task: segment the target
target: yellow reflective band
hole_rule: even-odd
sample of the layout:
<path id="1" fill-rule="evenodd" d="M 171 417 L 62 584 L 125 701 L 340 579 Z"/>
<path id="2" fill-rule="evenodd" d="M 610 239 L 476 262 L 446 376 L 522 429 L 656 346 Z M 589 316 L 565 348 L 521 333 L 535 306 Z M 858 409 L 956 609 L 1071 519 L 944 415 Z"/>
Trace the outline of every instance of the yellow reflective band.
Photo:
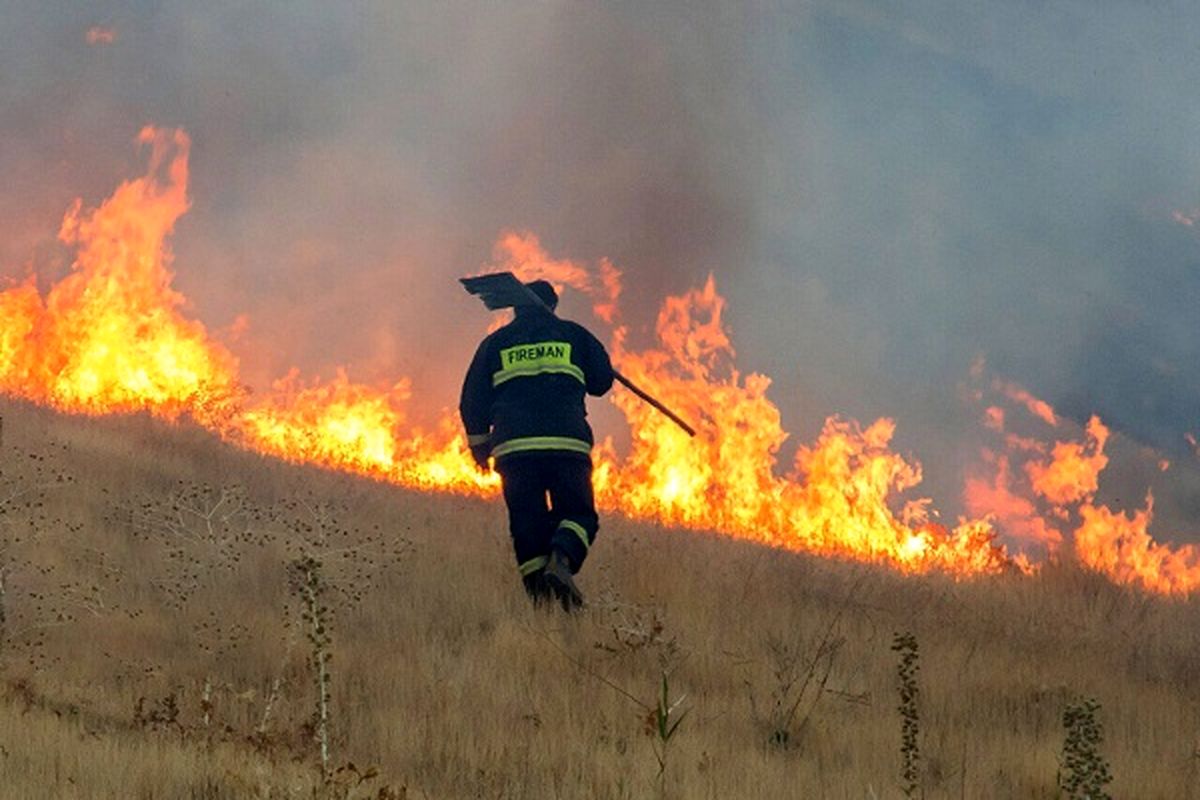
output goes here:
<path id="1" fill-rule="evenodd" d="M 485 433 L 483 434 L 468 434 L 467 439 L 469 446 L 473 446 L 485 444 L 491 440 L 491 433 Z"/>
<path id="2" fill-rule="evenodd" d="M 545 567 L 549 560 L 547 556 L 538 556 L 519 565 L 518 569 L 523 578 Z"/>
<path id="3" fill-rule="evenodd" d="M 561 520 L 557 527 L 561 529 L 565 528 L 575 533 L 583 543 L 586 552 L 590 547 L 588 536 L 586 531 L 580 524 L 568 519 Z"/>
<path id="4" fill-rule="evenodd" d="M 582 369 L 571 362 L 571 343 L 555 341 L 548 341 L 518 345 L 500 350 L 501 369 L 493 374 L 493 387 L 512 379 L 545 374 L 566 374 L 574 377 L 582 383 L 586 383 Z"/>
<path id="5" fill-rule="evenodd" d="M 545 365 L 543 366 L 531 367 L 499 371 L 493 375 L 493 387 L 497 386 L 511 379 L 522 377 L 530 377 L 545 374 L 565 374 L 575 378 L 586 385 L 584 374 L 580 368 L 574 365 Z"/>
<path id="6" fill-rule="evenodd" d="M 526 437 L 508 441 L 494 447 L 491 454 L 495 457 L 499 458 L 513 453 L 540 450 L 552 450 L 576 452 L 590 455 L 591 445 L 584 441 L 567 437 Z"/>

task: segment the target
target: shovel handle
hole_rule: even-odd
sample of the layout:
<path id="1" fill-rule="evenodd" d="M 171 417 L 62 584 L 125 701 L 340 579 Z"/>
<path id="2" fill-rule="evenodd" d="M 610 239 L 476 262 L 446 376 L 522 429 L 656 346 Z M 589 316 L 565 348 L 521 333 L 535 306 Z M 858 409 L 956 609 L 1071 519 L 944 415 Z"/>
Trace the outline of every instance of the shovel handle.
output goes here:
<path id="1" fill-rule="evenodd" d="M 665 406 L 659 401 L 641 389 L 620 373 L 614 370 L 614 378 L 640 398 L 662 413 L 687 432 L 689 436 L 695 437 L 696 432 L 692 427 L 676 414 Z"/>

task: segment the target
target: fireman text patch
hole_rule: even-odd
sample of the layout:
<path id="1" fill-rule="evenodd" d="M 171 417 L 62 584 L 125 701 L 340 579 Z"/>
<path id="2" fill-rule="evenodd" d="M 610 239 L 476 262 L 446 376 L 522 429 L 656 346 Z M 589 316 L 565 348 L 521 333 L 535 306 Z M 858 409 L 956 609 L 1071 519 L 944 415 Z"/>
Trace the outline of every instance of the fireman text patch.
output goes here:
<path id="1" fill-rule="evenodd" d="M 518 345 L 500 350 L 501 369 L 493 374 L 493 386 L 514 378 L 556 373 L 570 375 L 585 383 L 583 371 L 571 361 L 571 343 L 556 341 L 547 341 Z"/>

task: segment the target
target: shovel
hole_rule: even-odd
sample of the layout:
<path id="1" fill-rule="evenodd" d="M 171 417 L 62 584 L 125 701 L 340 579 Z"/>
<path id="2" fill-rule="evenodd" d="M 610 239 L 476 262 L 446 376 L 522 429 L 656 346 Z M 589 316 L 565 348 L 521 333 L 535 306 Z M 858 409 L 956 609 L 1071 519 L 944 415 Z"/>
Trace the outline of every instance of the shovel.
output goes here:
<path id="1" fill-rule="evenodd" d="M 553 315 L 553 312 L 541 299 L 511 272 L 499 272 L 475 277 L 459 278 L 469 294 L 478 296 L 489 310 L 494 310 L 512 307 L 539 307 Z M 614 378 L 644 401 L 669 418 L 691 436 L 695 436 L 695 430 L 676 414 L 614 369 Z"/>

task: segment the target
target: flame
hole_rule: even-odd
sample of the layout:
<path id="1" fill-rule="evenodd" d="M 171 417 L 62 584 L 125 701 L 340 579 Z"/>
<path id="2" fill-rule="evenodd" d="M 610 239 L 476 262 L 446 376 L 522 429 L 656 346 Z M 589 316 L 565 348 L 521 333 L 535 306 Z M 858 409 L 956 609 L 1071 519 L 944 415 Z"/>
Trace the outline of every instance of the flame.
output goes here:
<path id="1" fill-rule="evenodd" d="M 1084 505 L 1080 508 L 1081 523 L 1075 534 L 1076 549 L 1082 562 L 1122 583 L 1134 583 L 1165 593 L 1186 593 L 1200 584 L 1200 549 L 1193 545 L 1185 545 L 1174 549 L 1155 543 L 1147 531 L 1153 516 L 1153 497 L 1147 493 L 1145 507 L 1130 514 L 1115 512 L 1106 506 Z"/>
<path id="2" fill-rule="evenodd" d="M 97 25 L 88 29 L 85 34 L 85 41 L 91 45 L 110 45 L 116 42 L 117 33 L 115 28 Z"/>
<path id="3" fill-rule="evenodd" d="M 0 366 L 0 390 L 74 412 L 101 413 L 147 410 L 172 419 L 186 412 L 202 421 L 215 422 L 237 399 L 236 359 L 210 338 L 202 325 L 181 315 L 182 297 L 171 289 L 170 251 L 165 242 L 177 219 L 188 209 L 187 191 L 189 138 L 181 131 L 169 132 L 146 127 L 137 140 L 151 149 L 147 176 L 122 183 L 96 210 L 84 213 L 78 199 L 67 212 L 58 237 L 77 251 L 72 273 L 55 285 L 42 301 L 31 281 L 0 294 L 0 337 L 6 358 Z"/>
<path id="4" fill-rule="evenodd" d="M 1050 551 L 1056 551 L 1063 541 L 1062 533 L 1040 514 L 1035 503 L 1014 490 L 1009 457 L 1002 454 L 998 455 L 986 449 L 983 453 L 984 463 L 993 467 L 993 474 L 990 479 L 974 476 L 968 478 L 964 490 L 964 500 L 968 513 L 981 517 L 992 517 L 1005 533 L 1021 542 L 1044 548 Z"/>
<path id="5" fill-rule="evenodd" d="M 889 563 L 906 570 L 922 571 L 935 568 L 961 574 L 998 571 L 1008 563 L 1003 550 L 994 544 L 990 526 L 980 521 L 965 521 L 952 531 L 929 521 L 928 499 L 899 503 L 898 497 L 921 482 L 921 466 L 888 449 L 896 428 L 893 420 L 883 418 L 865 427 L 854 421 L 828 418 L 815 444 L 799 447 L 790 471 L 778 476 L 775 463 L 786 437 L 778 407 L 765 396 L 771 382 L 767 376 L 752 373 L 743 377 L 733 366 L 734 350 L 722 320 L 725 303 L 711 275 L 703 287 L 666 300 L 656 324 L 658 346 L 638 353 L 625 348 L 625 330 L 618 329 L 613 351 L 618 366 L 630 379 L 697 424 L 699 435 L 693 440 L 657 412 L 625 392 L 613 397 L 633 432 L 631 450 L 618 464 L 610 442 L 602 447 L 596 483 L 600 501 L 631 516 L 653 518 L 681 526 L 716 530 L 785 547 Z"/>
<path id="6" fill-rule="evenodd" d="M 339 370 L 334 380 L 324 385 L 318 380 L 304 386 L 296 369 L 272 385 L 272 392 L 231 420 L 222 433 L 245 447 L 289 460 L 312 463 L 376 477 L 419 488 L 483 492 L 498 487 L 498 476 L 481 474 L 468 454 L 466 443 L 450 416 L 445 416 L 432 434 L 408 428 L 406 406 L 412 394 L 407 378 L 389 387 L 373 387 L 350 382 L 344 370 Z"/>
<path id="7" fill-rule="evenodd" d="M 1058 422 L 1056 413 L 1050 404 L 1034 396 L 1025 389 L 1011 382 L 996 378 L 993 382 L 993 388 L 1009 399 L 1023 406 L 1031 414 L 1042 420 L 1050 426 L 1057 426 Z"/>
<path id="8" fill-rule="evenodd" d="M 571 260 L 551 258 L 546 252 L 537 236 L 528 232 L 509 231 L 502 234 L 493 250 L 494 263 L 481 272 L 512 271 L 526 282 L 541 279 L 549 281 L 560 295 L 567 286 L 594 298 L 593 313 L 604 322 L 614 323 L 618 312 L 617 303 L 621 289 L 621 272 L 605 258 L 600 261 L 598 275 L 594 276 L 585 266 Z"/>
<path id="9" fill-rule="evenodd" d="M 1054 445 L 1050 461 L 1033 460 L 1026 463 L 1025 468 L 1035 492 L 1048 500 L 1060 509 L 1093 497 L 1098 488 L 1099 475 L 1107 465 L 1108 459 L 1103 450 L 1110 433 L 1097 416 L 1092 416 L 1086 428 L 1087 443 L 1058 442 Z"/>
<path id="10" fill-rule="evenodd" d="M 1173 547 L 1155 542 L 1148 530 L 1153 518 L 1153 497 L 1148 493 L 1144 508 L 1126 514 L 1097 501 L 1101 474 L 1109 462 L 1104 450 L 1111 433 L 1098 416 L 1092 416 L 1081 430 L 1082 440 L 1061 439 L 1050 446 L 1029 437 L 1018 436 L 1003 429 L 1003 415 L 984 411 L 994 430 L 1003 436 L 1005 451 L 999 455 L 985 449 L 984 462 L 992 465 L 992 479 L 974 478 L 968 481 L 963 497 L 970 512 L 994 520 L 1004 535 L 1037 542 L 1054 552 L 1068 540 L 1059 530 L 1072 530 L 1069 540 L 1078 561 L 1120 583 L 1134 584 L 1153 591 L 1170 594 L 1187 594 L 1200 586 L 1200 549 L 1193 545 Z M 993 381 L 993 388 L 1046 424 L 1057 428 L 1060 422 L 1050 405 L 1011 383 Z M 1010 468 L 1010 460 L 1024 459 L 1025 484 L 1020 484 Z M 1157 467 L 1163 470 L 1167 461 L 1155 458 Z"/>
<path id="11" fill-rule="evenodd" d="M 1176 222 L 1190 228 L 1195 226 L 1200 217 L 1200 207 L 1189 211 L 1175 210 L 1172 213 L 1172 219 Z"/>
<path id="12" fill-rule="evenodd" d="M 238 426 L 245 443 L 262 452 L 300 461 L 322 463 L 336 468 L 368 473 L 390 474 L 399 462 L 397 440 L 405 421 L 405 404 L 411 395 L 409 384 L 404 380 L 389 388 L 373 390 L 350 382 L 344 370 L 340 370 L 333 381 L 324 385 L 317 381 L 308 386 L 302 385 L 297 369 L 273 384 L 271 394 L 239 417 Z"/>
<path id="13" fill-rule="evenodd" d="M 1113 578 L 1164 592 L 1187 592 L 1200 584 L 1200 559 L 1195 548 L 1157 545 L 1148 534 L 1152 503 L 1128 516 L 1095 503 L 1109 432 L 1097 417 L 1087 423 L 1082 441 L 1048 442 L 1011 432 L 1004 403 L 1015 403 L 1035 420 L 1058 430 L 1071 427 L 1047 404 L 1017 385 L 995 378 L 989 386 L 999 397 L 984 410 L 984 428 L 1001 441 L 983 457 L 983 471 L 966 482 L 967 518 L 946 527 L 928 497 L 911 496 L 923 479 L 920 463 L 891 449 L 897 423 L 886 417 L 867 424 L 830 416 L 814 442 L 800 445 L 789 465 L 779 464 L 787 435 L 766 375 L 739 372 L 716 279 L 663 301 L 651 345 L 635 348 L 620 315 L 621 272 L 606 259 L 593 266 L 549 256 L 536 236 L 527 232 L 502 233 L 486 271 L 510 268 L 523 279 L 543 278 L 588 297 L 594 316 L 610 326 L 610 352 L 622 373 L 696 425 L 695 439 L 631 394 L 617 389 L 611 398 L 629 424 L 630 444 L 623 454 L 609 437 L 596 447 L 594 483 L 601 506 L 628 516 L 761 541 L 775 546 L 884 563 L 905 571 L 941 570 L 959 576 L 1036 568 L 1025 546 L 1057 550 L 1071 542 L 1081 561 Z M 230 441 L 262 453 L 423 489 L 495 496 L 499 478 L 475 469 L 455 414 L 449 409 L 427 430 L 410 422 L 411 385 L 406 377 L 378 385 L 357 384 L 342 369 L 330 380 L 304 379 L 295 369 L 258 396 L 246 393 L 238 383 L 237 359 L 198 322 L 183 315 L 184 298 L 172 290 L 168 238 L 187 205 L 189 139 L 182 131 L 146 128 L 137 139 L 150 150 L 146 175 L 122 183 L 98 208 L 86 211 L 77 200 L 65 215 L 59 237 L 76 252 L 72 273 L 41 295 L 33 277 L 0 293 L 0 390 L 81 414 L 144 411 L 173 421 L 185 415 Z M 1000 532 L 1019 547 L 1012 555 L 996 540 Z M 970 374 L 981 381 L 985 364 L 978 358 Z"/>

